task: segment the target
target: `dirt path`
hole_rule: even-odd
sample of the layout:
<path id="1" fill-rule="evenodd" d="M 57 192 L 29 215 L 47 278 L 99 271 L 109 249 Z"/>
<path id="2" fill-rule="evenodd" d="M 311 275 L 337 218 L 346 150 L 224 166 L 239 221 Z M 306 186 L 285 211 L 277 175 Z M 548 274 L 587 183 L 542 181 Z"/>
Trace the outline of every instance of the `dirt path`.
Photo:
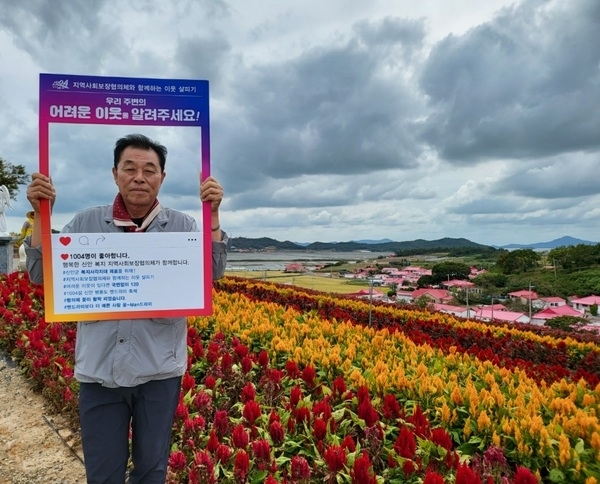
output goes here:
<path id="1" fill-rule="evenodd" d="M 29 384 L 11 361 L 7 359 L 0 352 L 0 484 L 74 484 L 85 483 L 85 474 L 78 442 L 78 435 L 69 429 L 63 419 L 49 413 L 42 396 L 33 392 Z"/>

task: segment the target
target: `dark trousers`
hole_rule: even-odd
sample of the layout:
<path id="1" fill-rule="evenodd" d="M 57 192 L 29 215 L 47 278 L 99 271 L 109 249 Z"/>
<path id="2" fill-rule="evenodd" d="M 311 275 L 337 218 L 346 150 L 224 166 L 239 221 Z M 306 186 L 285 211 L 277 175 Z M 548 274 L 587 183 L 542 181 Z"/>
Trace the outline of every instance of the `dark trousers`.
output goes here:
<path id="1" fill-rule="evenodd" d="M 131 454 L 133 466 L 129 478 L 129 484 L 165 484 L 170 445 L 172 423 L 179 399 L 181 377 L 162 380 L 156 380 L 134 387 L 107 388 L 95 383 L 80 383 L 79 409 L 84 459 L 88 484 L 125 484 L 129 456 L 129 437 L 131 428 Z"/>

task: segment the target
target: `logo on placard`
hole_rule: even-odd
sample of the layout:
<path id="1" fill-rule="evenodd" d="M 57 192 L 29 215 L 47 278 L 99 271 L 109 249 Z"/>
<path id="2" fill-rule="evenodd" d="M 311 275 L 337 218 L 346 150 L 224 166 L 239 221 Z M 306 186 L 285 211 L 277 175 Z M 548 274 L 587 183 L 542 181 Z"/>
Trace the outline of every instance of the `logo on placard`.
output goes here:
<path id="1" fill-rule="evenodd" d="M 69 89 L 69 81 L 70 80 L 67 79 L 63 80 L 58 80 L 53 82 L 52 84 L 52 88 L 55 89 L 62 90 Z"/>
<path id="2" fill-rule="evenodd" d="M 60 243 L 65 246 L 69 245 L 71 241 L 71 237 L 67 236 L 61 236 L 59 239 Z"/>
<path id="3" fill-rule="evenodd" d="M 68 254 L 61 254 L 61 258 L 64 260 L 67 260 L 69 256 Z"/>

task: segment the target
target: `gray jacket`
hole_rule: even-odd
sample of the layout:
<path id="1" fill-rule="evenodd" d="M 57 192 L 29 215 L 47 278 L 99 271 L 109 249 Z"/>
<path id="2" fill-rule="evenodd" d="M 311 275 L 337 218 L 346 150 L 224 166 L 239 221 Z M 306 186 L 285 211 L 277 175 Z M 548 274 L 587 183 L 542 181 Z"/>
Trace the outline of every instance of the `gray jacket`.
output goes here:
<path id="1" fill-rule="evenodd" d="M 187 366 L 187 318 L 161 318 L 157 319 L 134 319 L 81 322 L 77 323 L 77 334 L 75 356 L 75 377 L 79 382 L 99 383 L 108 387 L 131 387 L 153 380 L 159 380 L 183 375 Z M 88 233 L 119 232 L 123 231 L 113 223 L 112 205 L 106 205 L 86 209 L 76 214 L 72 221 L 65 225 L 61 233 Z M 194 218 L 179 211 L 163 208 L 147 228 L 147 232 L 199 232 Z M 29 247 L 29 237 L 24 243 L 27 256 L 27 270 L 32 282 L 42 284 L 43 280 L 41 247 Z M 227 260 L 227 235 L 223 232 L 223 242 L 212 242 L 212 265 L 213 279 L 219 279 L 224 273 Z"/>

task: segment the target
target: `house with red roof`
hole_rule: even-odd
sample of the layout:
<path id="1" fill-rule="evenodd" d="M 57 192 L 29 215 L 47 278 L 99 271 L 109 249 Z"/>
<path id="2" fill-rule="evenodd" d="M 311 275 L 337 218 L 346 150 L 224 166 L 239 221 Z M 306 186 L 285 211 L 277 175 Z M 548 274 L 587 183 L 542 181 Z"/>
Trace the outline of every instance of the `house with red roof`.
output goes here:
<path id="1" fill-rule="evenodd" d="M 538 295 L 535 291 L 525 290 L 522 290 L 508 293 L 508 297 L 513 300 L 519 300 L 523 304 L 527 304 L 531 301 L 539 299 Z"/>
<path id="2" fill-rule="evenodd" d="M 453 297 L 447 290 L 443 289 L 421 288 L 423 289 L 418 289 L 412 292 L 413 302 L 418 299 L 422 297 L 427 299 L 433 303 L 444 303 L 450 301 Z"/>
<path id="3" fill-rule="evenodd" d="M 571 299 L 571 303 L 574 309 L 582 310 L 587 313 L 590 313 L 591 306 L 595 305 L 600 307 L 600 296 L 594 295 L 578 299 Z"/>
<path id="4" fill-rule="evenodd" d="M 484 308 L 486 309 L 481 308 L 477 310 L 474 319 L 485 321 L 497 321 L 513 323 L 529 323 L 530 321 L 529 317 L 525 314 L 521 312 L 505 311 L 493 311 L 493 313 L 491 309 Z"/>
<path id="5" fill-rule="evenodd" d="M 451 314 L 458 317 L 466 318 L 470 318 L 474 316 L 476 310 L 470 309 L 466 309 L 465 307 L 434 303 L 433 306 L 434 310 L 444 313 Z"/>
<path id="6" fill-rule="evenodd" d="M 534 324 L 544 325 L 547 320 L 562 316 L 585 317 L 585 312 L 582 310 L 578 310 L 571 307 L 565 304 L 560 306 L 553 307 L 549 307 L 533 315 L 532 315 L 531 323 Z"/>

